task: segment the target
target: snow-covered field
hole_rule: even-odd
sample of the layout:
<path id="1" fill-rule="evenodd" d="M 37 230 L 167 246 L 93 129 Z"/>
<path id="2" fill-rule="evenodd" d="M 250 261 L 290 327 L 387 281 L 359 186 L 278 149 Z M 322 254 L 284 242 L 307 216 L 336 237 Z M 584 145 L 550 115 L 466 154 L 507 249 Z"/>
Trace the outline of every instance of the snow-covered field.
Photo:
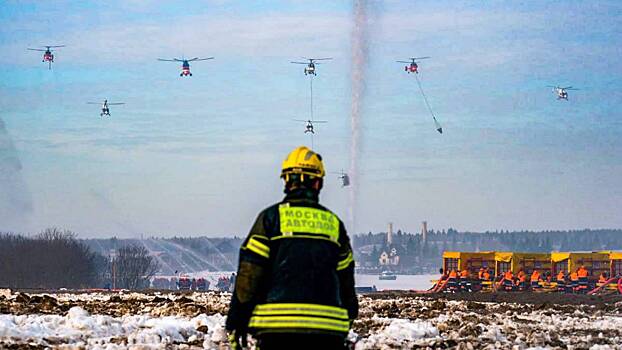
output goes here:
<path id="1" fill-rule="evenodd" d="M 351 338 L 358 339 L 356 349 L 446 348 L 470 349 L 622 349 L 622 302 L 590 305 L 563 305 L 496 303 L 450 300 L 409 295 L 380 294 L 360 297 L 361 315 L 355 323 Z M 26 294 L 0 291 L 0 348 L 125 349 L 228 349 L 226 335 L 223 329 L 229 294 L 213 292 L 184 294 L 134 293 Z"/>

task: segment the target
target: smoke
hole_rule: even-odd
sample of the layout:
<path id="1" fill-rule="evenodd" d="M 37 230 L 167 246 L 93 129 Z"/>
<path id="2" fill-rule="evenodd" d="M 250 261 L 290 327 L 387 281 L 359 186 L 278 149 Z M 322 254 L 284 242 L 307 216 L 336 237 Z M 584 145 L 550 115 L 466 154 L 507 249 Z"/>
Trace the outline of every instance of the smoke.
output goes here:
<path id="1" fill-rule="evenodd" d="M 356 220 L 356 211 L 359 194 L 359 163 L 361 143 L 361 121 L 366 81 L 365 73 L 367 69 L 368 57 L 368 7 L 367 0 L 354 0 L 353 13 L 354 22 L 351 37 L 352 62 L 351 67 L 351 134 L 350 157 L 350 166 L 349 173 L 352 185 L 350 189 L 349 217 L 350 227 L 353 233 L 357 233 Z"/>
<path id="2" fill-rule="evenodd" d="M 32 200 L 31 196 L 26 186 L 21 173 L 22 167 L 12 140 L 7 131 L 3 120 L 0 117 L 0 230 L 18 230 L 23 229 L 30 218 L 33 211 Z"/>

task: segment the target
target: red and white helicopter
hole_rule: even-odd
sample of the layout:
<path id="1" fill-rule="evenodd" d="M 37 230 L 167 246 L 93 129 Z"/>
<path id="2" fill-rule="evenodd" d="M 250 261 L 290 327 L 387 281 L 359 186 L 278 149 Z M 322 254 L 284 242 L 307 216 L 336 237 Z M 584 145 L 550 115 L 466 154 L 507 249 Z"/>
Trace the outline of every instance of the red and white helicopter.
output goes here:
<path id="1" fill-rule="evenodd" d="M 320 64 L 320 63 L 315 61 L 328 60 L 332 60 L 332 58 L 309 58 L 301 57 L 304 59 L 310 61 L 308 62 L 291 61 L 290 63 L 297 64 L 303 64 L 308 66 L 304 68 L 304 74 L 307 75 L 312 75 L 316 76 L 316 69 L 315 65 Z"/>
<path id="2" fill-rule="evenodd" d="M 552 86 L 546 86 L 552 88 L 553 88 L 553 93 L 557 94 L 557 99 L 559 100 L 563 100 L 561 99 L 568 101 L 568 95 L 567 90 L 580 90 L 571 86 L 566 87 Z"/>
<path id="3" fill-rule="evenodd" d="M 420 60 L 424 59 L 428 59 L 431 57 L 427 56 L 424 56 L 426 57 L 420 57 L 410 58 L 411 61 L 397 61 L 395 62 L 410 64 L 406 66 L 405 65 L 405 70 L 408 74 L 412 73 L 418 74 L 418 66 L 417 61 Z"/>
<path id="4" fill-rule="evenodd" d="M 192 76 L 192 73 L 190 71 L 190 66 L 189 62 L 200 61 L 202 61 L 214 59 L 214 57 L 201 58 L 195 57 L 196 58 L 188 59 L 183 59 L 185 58 L 180 59 L 176 58 L 170 59 L 164 59 L 158 58 L 159 61 L 176 62 L 182 62 L 181 72 L 180 73 L 180 77 L 187 76 Z"/>
<path id="5" fill-rule="evenodd" d="M 44 52 L 42 60 L 42 62 L 48 62 L 50 71 L 51 69 L 51 65 L 54 61 L 54 57 L 52 48 L 58 48 L 65 47 L 65 45 L 56 45 L 54 46 L 41 46 L 46 48 L 47 49 L 31 48 L 26 48 L 29 50 Z"/>

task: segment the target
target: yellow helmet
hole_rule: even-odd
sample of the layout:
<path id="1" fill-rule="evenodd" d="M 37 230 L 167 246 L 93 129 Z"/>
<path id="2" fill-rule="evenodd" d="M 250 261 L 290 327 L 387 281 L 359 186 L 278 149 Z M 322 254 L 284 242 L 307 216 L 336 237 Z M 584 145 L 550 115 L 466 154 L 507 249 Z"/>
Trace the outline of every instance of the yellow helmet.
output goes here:
<path id="1" fill-rule="evenodd" d="M 282 164 L 281 177 L 287 181 L 290 174 L 304 174 L 317 177 L 325 177 L 325 172 L 322 157 L 305 146 L 299 146 L 290 153 L 288 155 Z"/>

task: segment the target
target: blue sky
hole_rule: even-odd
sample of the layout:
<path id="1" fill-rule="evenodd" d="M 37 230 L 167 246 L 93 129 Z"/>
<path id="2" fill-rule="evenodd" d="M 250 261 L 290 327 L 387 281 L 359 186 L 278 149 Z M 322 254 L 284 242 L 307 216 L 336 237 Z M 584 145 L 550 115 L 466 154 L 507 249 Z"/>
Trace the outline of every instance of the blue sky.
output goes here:
<path id="1" fill-rule="evenodd" d="M 330 123 L 319 125 L 315 143 L 330 172 L 348 168 L 350 133 L 350 38 L 352 11 L 351 2 L 265 1 L 252 3 L 224 1 L 196 2 L 130 1 L 88 2 L 2 2 L 0 6 L 0 112 L 21 164 L 19 184 L 0 180 L 0 186 L 16 188 L 32 203 L 32 211 L 0 213 L 5 230 L 32 232 L 53 225 L 75 230 L 82 236 L 199 235 L 245 234 L 259 210 L 282 197 L 279 164 L 290 148 L 311 142 L 301 126 L 290 119 L 308 117 L 309 82 L 299 66 L 287 63 L 301 56 L 329 56 L 335 59 L 322 67 L 314 81 L 315 116 Z M 415 232 L 426 219 L 434 229 L 452 227 L 462 230 L 529 229 L 561 229 L 591 227 L 621 227 L 622 130 L 621 103 L 622 5 L 614 1 L 536 1 L 530 2 L 384 1 L 371 4 L 369 52 L 363 117 L 360 186 L 356 232 L 383 230 L 390 220 L 397 227 Z M 395 60 L 413 56 L 433 56 L 421 64 L 420 80 L 446 133 L 437 135 L 414 79 Z M 321 200 L 345 219 L 349 195 L 336 176 L 328 177 Z M 182 56 L 216 56 L 215 60 L 193 64 L 193 78 L 179 78 L 177 65 L 155 60 Z M 53 69 L 48 71 L 39 54 L 25 48 L 49 44 L 67 44 L 57 52 Z M 112 119 L 100 119 L 97 108 L 85 103 L 106 98 L 127 103 L 112 110 Z M 571 92 L 570 101 L 557 101 L 546 85 L 574 85 L 582 90 Z"/>

